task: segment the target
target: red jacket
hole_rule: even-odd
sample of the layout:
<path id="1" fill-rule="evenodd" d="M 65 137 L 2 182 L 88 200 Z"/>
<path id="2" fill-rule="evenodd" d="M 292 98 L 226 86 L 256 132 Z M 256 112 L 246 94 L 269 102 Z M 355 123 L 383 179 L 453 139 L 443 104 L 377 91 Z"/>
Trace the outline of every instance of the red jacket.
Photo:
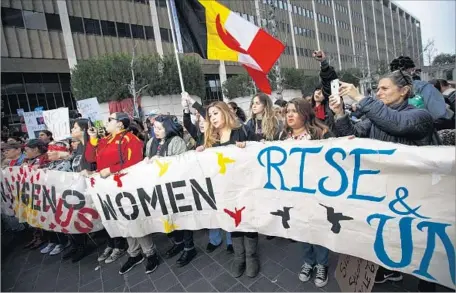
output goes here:
<path id="1" fill-rule="evenodd" d="M 96 138 L 91 138 L 86 148 L 85 155 L 86 160 L 90 163 L 96 162 L 97 168 L 97 172 L 109 167 L 111 173 L 115 173 L 121 170 L 129 167 L 140 162 L 143 158 L 143 143 L 133 134 L 129 132 L 127 133 L 121 132 L 114 136 L 110 135 L 99 140 Z M 123 161 L 122 165 L 120 155 L 122 155 Z M 120 141 L 121 137 L 123 141 Z"/>

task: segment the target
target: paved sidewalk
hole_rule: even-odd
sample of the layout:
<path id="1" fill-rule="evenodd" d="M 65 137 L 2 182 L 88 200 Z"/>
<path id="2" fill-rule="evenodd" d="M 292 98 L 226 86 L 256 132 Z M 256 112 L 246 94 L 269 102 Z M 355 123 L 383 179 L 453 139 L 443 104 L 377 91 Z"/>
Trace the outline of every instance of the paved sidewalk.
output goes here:
<path id="1" fill-rule="evenodd" d="M 224 244 L 211 254 L 204 253 L 208 238 L 207 231 L 200 231 L 195 233 L 195 242 L 199 255 L 188 265 L 181 268 L 176 267 L 175 263 L 178 256 L 168 260 L 161 259 L 160 267 L 152 274 L 146 275 L 144 265 L 139 265 L 127 274 L 122 276 L 118 274 L 121 264 L 126 260 L 126 256 L 114 263 L 107 265 L 103 263 L 99 269 L 95 270 L 99 264 L 97 260 L 98 254 L 102 252 L 104 246 L 100 247 L 79 263 L 74 264 L 69 261 L 61 261 L 61 255 L 57 256 L 42 255 L 38 250 L 32 251 L 22 249 L 22 244 L 2 262 L 1 285 L 2 291 L 25 292 L 29 291 L 40 292 L 50 291 L 65 292 L 171 292 L 212 292 L 216 291 L 245 292 L 274 292 L 341 291 L 333 277 L 338 258 L 336 253 L 330 253 L 330 280 L 327 286 L 321 289 L 316 288 L 311 281 L 305 283 L 299 282 L 298 275 L 301 264 L 301 255 L 299 243 L 293 243 L 289 240 L 277 238 L 267 241 L 264 236 L 260 236 L 259 250 L 261 262 L 261 273 L 254 279 L 243 276 L 238 279 L 233 278 L 228 271 L 233 257 L 226 252 L 226 248 Z M 387 283 L 375 286 L 373 291 L 416 291 L 418 280 L 412 276 L 404 275 L 404 280 L 396 283 Z M 161 255 L 171 246 L 164 234 L 155 234 L 154 238 Z M 437 290 L 445 290 L 440 285 Z"/>

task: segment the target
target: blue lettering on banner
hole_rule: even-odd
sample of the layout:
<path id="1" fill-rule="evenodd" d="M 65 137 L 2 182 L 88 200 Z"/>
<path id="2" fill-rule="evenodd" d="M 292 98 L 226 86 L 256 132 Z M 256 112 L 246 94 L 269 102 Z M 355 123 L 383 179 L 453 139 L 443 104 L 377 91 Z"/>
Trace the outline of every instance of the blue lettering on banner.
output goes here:
<path id="1" fill-rule="evenodd" d="M 373 219 L 378 219 L 379 223 L 377 228 L 376 237 L 374 244 L 374 250 L 378 259 L 386 265 L 392 268 L 403 268 L 410 265 L 413 253 L 412 225 L 412 221 L 418 219 L 431 219 L 418 213 L 420 206 L 412 208 L 404 201 L 408 196 L 408 190 L 404 187 L 399 187 L 396 191 L 396 198 L 390 201 L 389 208 L 395 215 L 403 216 L 399 221 L 399 225 L 401 245 L 402 256 L 399 262 L 392 261 L 385 251 L 383 236 L 383 232 L 387 221 L 397 217 L 379 214 L 373 214 L 367 217 L 367 222 L 370 226 Z M 448 258 L 449 271 L 453 284 L 455 284 L 455 251 L 451 240 L 445 230 L 450 224 L 427 221 L 417 223 L 416 227 L 420 232 L 425 228 L 427 229 L 427 241 L 425 251 L 423 255 L 418 269 L 412 272 L 416 274 L 432 280 L 436 280 L 428 271 L 431 259 L 435 249 L 436 236 L 438 236 L 443 244 Z M 400 211 L 394 206 L 400 204 L 404 210 Z"/>
<path id="2" fill-rule="evenodd" d="M 353 199 L 366 200 L 376 202 L 381 202 L 386 196 L 381 197 L 377 197 L 373 196 L 357 194 L 357 190 L 359 179 L 361 175 L 370 175 L 368 174 L 375 175 L 380 173 L 380 170 L 361 170 L 361 155 L 380 155 L 378 154 L 387 155 L 392 155 L 395 151 L 394 149 L 390 150 L 376 150 L 359 148 L 351 151 L 350 154 L 355 156 L 355 164 L 353 178 L 352 190 L 352 194 L 348 196 L 349 199 Z"/>
<path id="3" fill-rule="evenodd" d="M 323 147 L 310 147 L 306 148 L 300 147 L 291 148 L 289 155 L 282 147 L 276 146 L 272 146 L 262 149 L 258 154 L 257 159 L 260 165 L 266 168 L 267 181 L 263 188 L 275 190 L 279 189 L 272 183 L 273 169 L 280 179 L 280 186 L 279 190 L 286 191 L 291 191 L 311 194 L 315 194 L 317 190 L 308 186 L 304 186 L 305 181 L 304 179 L 306 156 L 313 154 L 319 154 Z M 378 197 L 371 195 L 362 195 L 357 193 L 360 177 L 363 175 L 374 175 L 379 174 L 380 170 L 373 170 L 361 169 L 361 161 L 362 155 L 392 155 L 396 149 L 386 150 L 378 150 L 358 148 L 351 151 L 348 155 L 353 155 L 355 160 L 355 167 L 353 172 L 352 185 L 352 192 L 347 198 L 352 199 L 365 200 L 375 202 L 381 202 L 386 196 Z M 329 197 L 336 197 L 345 193 L 349 185 L 349 179 L 345 170 L 338 164 L 334 161 L 334 155 L 339 154 L 344 161 L 348 154 L 341 148 L 336 147 L 328 150 L 325 155 L 325 161 L 332 167 L 337 170 L 341 178 L 340 187 L 336 190 L 328 190 L 323 184 L 329 179 L 329 175 L 318 180 L 318 191 L 322 194 Z M 281 168 L 285 165 L 288 159 L 295 153 L 300 153 L 299 186 L 288 188 L 286 184 Z"/>
<path id="4" fill-rule="evenodd" d="M 414 247 L 412 234 L 416 231 L 427 233 L 427 243 L 418 268 L 412 272 L 415 274 L 432 280 L 436 280 L 428 271 L 435 249 L 437 236 L 443 245 L 448 259 L 448 267 L 452 282 L 455 284 L 456 262 L 455 251 L 452 241 L 445 230 L 452 224 L 436 222 L 419 212 L 421 206 L 411 207 L 406 203 L 409 193 L 406 187 L 398 187 L 394 198 L 389 202 L 388 207 L 394 216 L 375 213 L 368 216 L 366 220 L 371 227 L 376 221 L 378 224 L 373 248 L 378 259 L 385 265 L 394 269 L 399 269 L 409 266 L 412 262 Z M 304 187 L 305 164 L 306 158 L 310 155 L 319 154 L 324 147 L 293 147 L 288 154 L 281 146 L 271 146 L 263 149 L 258 154 L 257 159 L 260 165 L 266 169 L 267 181 L 263 188 L 267 189 L 299 192 L 307 194 L 316 194 L 317 190 L 308 185 Z M 376 195 L 358 194 L 359 179 L 372 175 L 378 175 L 380 170 L 361 169 L 361 162 L 366 156 L 377 155 L 391 156 L 395 153 L 396 149 L 379 150 L 360 148 L 353 149 L 348 155 L 355 157 L 352 178 L 348 176 L 347 171 L 335 161 L 335 156 L 339 156 L 343 162 L 347 157 L 347 153 L 341 148 L 335 147 L 327 150 L 324 157 L 326 162 L 340 174 L 340 186 L 334 190 L 329 190 L 324 186 L 330 176 L 321 177 L 317 182 L 318 192 L 325 196 L 332 197 L 337 197 L 346 193 L 350 184 L 349 179 L 351 179 L 351 194 L 346 198 L 379 203 L 385 199 L 387 195 Z M 387 224 L 390 224 L 398 220 L 400 237 L 401 253 L 401 258 L 397 261 L 392 260 L 385 249 L 383 233 Z M 299 186 L 288 188 L 281 169 L 285 166 L 288 159 L 295 153 L 300 153 Z M 272 179 L 273 171 L 280 177 L 280 188 L 273 184 Z"/>

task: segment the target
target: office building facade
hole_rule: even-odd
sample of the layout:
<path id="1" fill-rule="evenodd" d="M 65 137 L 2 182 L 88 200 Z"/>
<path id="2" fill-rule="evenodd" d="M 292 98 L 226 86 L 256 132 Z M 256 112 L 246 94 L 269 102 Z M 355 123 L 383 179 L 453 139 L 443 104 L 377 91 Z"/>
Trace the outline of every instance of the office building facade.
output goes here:
<path id="1" fill-rule="evenodd" d="M 75 103 L 70 86 L 70 70 L 81 60 L 117 52 L 130 53 L 135 45 L 137 54 L 171 54 L 173 50 L 166 0 L 1 0 L 2 25 L 1 29 L 2 111 L 11 122 L 18 121 L 17 110 L 32 111 L 37 107 L 52 109 L 64 106 L 75 110 Z M 277 35 L 287 46 L 280 59 L 280 66 L 304 69 L 309 74 L 318 74 L 319 66 L 311 57 L 312 52 L 319 47 L 328 53 L 331 64 L 337 69 L 360 67 L 373 71 L 381 59 L 388 62 L 400 55 L 410 55 L 420 67 L 423 63 L 420 21 L 393 2 L 384 0 L 220 0 L 228 7 L 250 21 L 271 31 L 274 23 Z M 237 63 L 201 60 L 206 79 L 206 99 L 221 99 L 221 85 L 227 77 L 244 71 Z"/>

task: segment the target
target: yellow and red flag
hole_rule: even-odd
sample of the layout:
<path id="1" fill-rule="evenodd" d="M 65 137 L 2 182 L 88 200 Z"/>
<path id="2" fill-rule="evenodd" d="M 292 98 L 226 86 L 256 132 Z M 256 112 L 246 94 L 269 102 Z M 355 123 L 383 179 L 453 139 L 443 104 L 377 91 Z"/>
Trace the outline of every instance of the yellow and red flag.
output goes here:
<path id="1" fill-rule="evenodd" d="M 196 52 L 204 58 L 212 60 L 219 60 L 239 62 L 243 65 L 258 87 L 261 91 L 270 94 L 271 90 L 267 75 L 285 48 L 283 44 L 265 31 L 246 20 L 223 5 L 214 0 L 180 0 L 175 1 L 176 9 L 183 41 L 184 50 L 188 52 Z"/>

